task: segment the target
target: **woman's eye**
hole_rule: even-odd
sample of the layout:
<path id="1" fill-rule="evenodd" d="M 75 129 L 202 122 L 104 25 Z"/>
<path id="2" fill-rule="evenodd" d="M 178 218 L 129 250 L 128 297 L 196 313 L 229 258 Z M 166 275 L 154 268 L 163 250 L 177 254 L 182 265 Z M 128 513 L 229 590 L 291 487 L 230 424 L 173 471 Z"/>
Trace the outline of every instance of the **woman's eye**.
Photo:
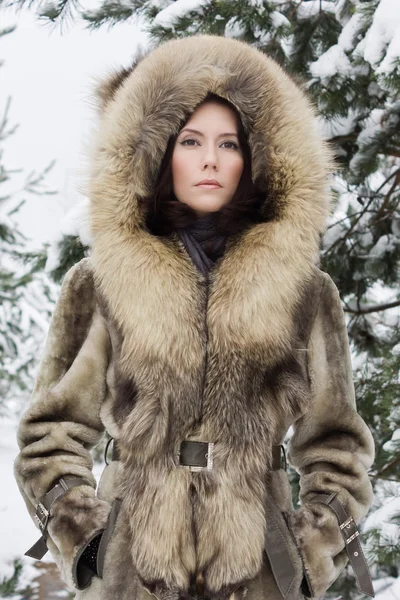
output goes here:
<path id="1" fill-rule="evenodd" d="M 237 144 L 236 143 L 231 141 L 226 141 L 228 142 L 224 142 L 224 144 L 232 144 L 230 145 L 234 148 L 233 149 L 237 150 L 239 148 Z"/>
<path id="2" fill-rule="evenodd" d="M 231 141 L 227 141 L 222 143 L 222 145 L 229 144 L 231 149 L 238 150 L 239 148 L 237 144 L 235 142 Z M 189 138 L 181 142 L 182 145 L 187 145 L 192 146 L 195 144 L 186 144 L 189 142 L 199 143 L 196 140 L 192 138 Z"/>

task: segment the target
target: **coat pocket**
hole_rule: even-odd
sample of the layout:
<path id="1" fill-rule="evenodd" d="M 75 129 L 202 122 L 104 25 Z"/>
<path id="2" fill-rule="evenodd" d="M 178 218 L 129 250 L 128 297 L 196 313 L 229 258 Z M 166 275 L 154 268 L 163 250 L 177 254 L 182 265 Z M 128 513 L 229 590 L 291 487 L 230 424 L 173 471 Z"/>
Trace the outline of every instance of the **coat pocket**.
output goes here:
<path id="1" fill-rule="evenodd" d="M 268 500 L 266 507 L 267 526 L 265 540 L 265 551 L 270 563 L 272 572 L 280 592 L 284 600 L 298 600 L 300 592 L 303 576 L 303 565 L 301 556 L 289 529 L 283 514 L 272 500 Z"/>
<path id="2" fill-rule="evenodd" d="M 115 499 L 112 504 L 112 506 L 106 527 L 102 535 L 98 550 L 97 557 L 97 572 L 99 577 L 103 578 L 104 565 L 107 548 L 113 534 L 120 509 L 122 502 L 123 501 L 119 499 Z"/>

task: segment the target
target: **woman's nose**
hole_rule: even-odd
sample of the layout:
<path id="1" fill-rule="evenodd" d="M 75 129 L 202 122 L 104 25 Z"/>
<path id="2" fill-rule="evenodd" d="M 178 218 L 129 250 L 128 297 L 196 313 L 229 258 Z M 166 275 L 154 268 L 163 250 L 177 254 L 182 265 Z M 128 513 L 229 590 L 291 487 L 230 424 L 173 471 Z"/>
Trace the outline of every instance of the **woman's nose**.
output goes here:
<path id="1" fill-rule="evenodd" d="M 207 149 L 203 158 L 203 167 L 209 167 L 214 168 L 218 167 L 218 156 L 215 147 L 210 147 L 212 148 L 207 148 Z"/>

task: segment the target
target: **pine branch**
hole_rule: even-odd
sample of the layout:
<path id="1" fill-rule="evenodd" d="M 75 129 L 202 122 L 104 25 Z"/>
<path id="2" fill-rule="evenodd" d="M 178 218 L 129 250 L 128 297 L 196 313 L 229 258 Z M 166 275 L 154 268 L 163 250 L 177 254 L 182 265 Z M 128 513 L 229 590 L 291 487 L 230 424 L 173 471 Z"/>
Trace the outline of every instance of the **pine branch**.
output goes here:
<path id="1" fill-rule="evenodd" d="M 385 156 L 389 156 L 400 157 L 400 150 L 396 148 L 390 148 L 390 147 L 381 151 Z"/>
<path id="2" fill-rule="evenodd" d="M 351 133 L 346 135 L 336 136 L 328 140 L 327 139 L 328 143 L 339 145 L 346 142 L 356 142 L 357 138 L 358 138 L 359 132 L 355 131 Z"/>
<path id="3" fill-rule="evenodd" d="M 347 303 L 345 306 L 343 311 L 356 315 L 368 314 L 377 312 L 381 312 L 388 309 L 400 306 L 400 300 L 389 303 L 371 306 L 365 307 L 363 309 L 357 299 L 358 309 L 352 309 Z"/>
<path id="4" fill-rule="evenodd" d="M 396 458 L 391 461 L 380 470 L 376 472 L 373 476 L 373 479 L 381 479 L 383 475 L 385 475 L 391 471 L 395 468 L 400 465 L 400 453 Z"/>
<path id="5" fill-rule="evenodd" d="M 331 253 L 334 248 L 341 244 L 347 239 L 348 239 L 355 229 L 356 226 L 359 222 L 363 216 L 368 210 L 370 206 L 374 199 L 374 197 L 371 197 L 363 209 L 358 215 L 350 227 L 345 234 L 345 235 L 335 241 L 329 248 L 327 252 Z"/>
<path id="6" fill-rule="evenodd" d="M 382 203 L 377 213 L 373 218 L 370 225 L 376 224 L 388 217 L 387 213 L 385 216 L 385 212 L 389 205 L 393 194 L 396 190 L 397 187 L 400 183 L 400 168 L 396 173 L 395 178 L 389 190 L 386 194 Z"/>
<path id="7" fill-rule="evenodd" d="M 295 6 L 292 9 L 288 16 L 289 19 L 293 17 L 295 13 L 302 4 L 304 1 L 305 0 L 300 0 L 300 2 Z"/>

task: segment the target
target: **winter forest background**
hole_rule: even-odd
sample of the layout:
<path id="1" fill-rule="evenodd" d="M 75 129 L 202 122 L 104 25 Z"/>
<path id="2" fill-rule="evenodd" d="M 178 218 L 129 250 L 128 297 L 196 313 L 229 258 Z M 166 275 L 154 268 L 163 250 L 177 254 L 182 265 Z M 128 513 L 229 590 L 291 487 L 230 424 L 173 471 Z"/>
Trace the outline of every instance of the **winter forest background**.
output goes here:
<path id="1" fill-rule="evenodd" d="M 377 455 L 371 475 L 375 490 L 374 506 L 363 524 L 363 540 L 379 600 L 400 600 L 400 133 L 400 0 L 104 0 L 80 5 L 77 0 L 57 0 L 40 3 L 33 0 L 0 0 L 0 472 L 3 486 L 0 502 L 0 528 L 3 536 L 0 552 L 0 597 L 22 599 L 56 597 L 40 590 L 33 560 L 23 558 L 24 552 L 38 534 L 26 513 L 12 477 L 12 460 L 16 453 L 15 430 L 17 420 L 29 401 L 30 391 L 61 279 L 69 267 L 89 252 L 90 237 L 85 218 L 88 203 L 84 193 L 84 166 L 69 174 L 50 162 L 38 169 L 35 147 L 40 135 L 22 146 L 13 146 L 13 137 L 36 120 L 35 110 L 21 123 L 10 91 L 1 81 L 10 57 L 1 42 L 18 35 L 18 27 L 29 12 L 33 26 L 45 28 L 47 56 L 53 55 L 60 41 L 78 30 L 82 47 L 82 98 L 89 93 L 88 80 L 119 66 L 128 66 L 138 50 L 155 45 L 161 40 L 203 32 L 243 39 L 272 56 L 305 87 L 319 109 L 321 129 L 336 151 L 338 170 L 331 183 L 336 197 L 336 209 L 323 241 L 322 268 L 330 274 L 341 292 L 352 350 L 355 383 L 359 411 L 374 433 Z M 347 569 L 325 598 L 359 599 L 351 568 Z M 77 119 L 75 127 L 54 143 L 55 159 L 62 155 L 61 149 L 72 136 L 77 155 L 86 134 L 81 120 Z M 34 89 L 34 75 L 29 83 L 18 85 L 25 103 L 51 92 L 53 81 L 49 72 L 48 88 Z M 58 65 L 65 78 L 56 80 L 67 89 L 70 79 L 80 77 L 75 62 Z M 29 36 L 26 43 L 13 48 L 13 52 L 29 53 Z M 57 598 L 69 593 L 58 590 Z M 101 459 L 95 466 L 100 473 Z M 50 212 L 53 220 L 46 226 Z M 296 473 L 290 473 L 295 485 Z M 28 235 L 34 229 L 33 241 Z"/>

